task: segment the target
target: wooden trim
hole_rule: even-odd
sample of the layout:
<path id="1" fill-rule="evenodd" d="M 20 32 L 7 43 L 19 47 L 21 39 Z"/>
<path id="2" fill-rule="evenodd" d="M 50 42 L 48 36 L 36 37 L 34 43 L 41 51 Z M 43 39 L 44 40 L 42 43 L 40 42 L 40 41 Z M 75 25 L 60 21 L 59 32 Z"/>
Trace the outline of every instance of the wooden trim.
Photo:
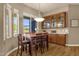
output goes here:
<path id="1" fill-rule="evenodd" d="M 79 44 L 66 44 L 66 46 L 79 46 Z"/>

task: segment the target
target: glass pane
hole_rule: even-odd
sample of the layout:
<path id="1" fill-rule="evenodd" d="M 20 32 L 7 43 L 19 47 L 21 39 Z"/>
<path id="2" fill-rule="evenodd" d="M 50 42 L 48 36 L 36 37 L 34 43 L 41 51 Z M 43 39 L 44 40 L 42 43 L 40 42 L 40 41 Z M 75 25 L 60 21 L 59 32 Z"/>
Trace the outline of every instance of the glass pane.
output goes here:
<path id="1" fill-rule="evenodd" d="M 49 27 L 50 29 L 50 23 L 48 21 L 46 25 L 48 29 Z"/>
<path id="2" fill-rule="evenodd" d="M 14 35 L 18 33 L 18 22 L 17 15 L 14 15 L 13 21 L 14 25 L 13 23 L 13 31 L 14 29 L 13 33 L 14 31 Z"/>
<path id="3" fill-rule="evenodd" d="M 10 29 L 9 28 L 9 10 L 8 9 L 4 10 L 6 11 L 5 21 L 7 22 L 5 22 L 6 24 L 5 28 L 6 26 L 6 37 L 7 37 L 11 36 L 9 34 Z"/>
<path id="4" fill-rule="evenodd" d="M 56 20 L 56 16 L 54 16 L 52 20 L 52 28 L 56 28 L 56 24 L 57 24 Z"/>
<path id="5" fill-rule="evenodd" d="M 9 35 L 9 15 L 6 15 L 6 34 L 8 38 Z"/>
<path id="6" fill-rule="evenodd" d="M 30 20 L 29 19 L 25 19 L 25 17 L 23 21 L 24 33 L 29 32 L 30 28 Z"/>
<path id="7" fill-rule="evenodd" d="M 63 17 L 59 17 L 58 27 L 63 27 Z"/>
<path id="8" fill-rule="evenodd" d="M 46 28 L 49 29 L 50 27 L 50 20 L 46 21 Z"/>
<path id="9" fill-rule="evenodd" d="M 56 19 L 53 19 L 52 22 L 52 27 L 55 28 L 56 28 Z"/>

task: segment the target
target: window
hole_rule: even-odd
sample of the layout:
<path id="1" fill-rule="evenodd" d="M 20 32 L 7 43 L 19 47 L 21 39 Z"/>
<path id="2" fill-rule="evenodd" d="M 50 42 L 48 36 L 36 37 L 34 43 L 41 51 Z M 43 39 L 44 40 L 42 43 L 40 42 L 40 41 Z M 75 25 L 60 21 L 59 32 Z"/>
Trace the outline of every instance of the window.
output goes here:
<path id="1" fill-rule="evenodd" d="M 8 38 L 9 36 L 9 30 L 10 32 L 9 25 L 9 16 L 7 12 L 6 15 L 6 34 Z M 8 10 L 5 11 L 8 12 Z"/>
<path id="2" fill-rule="evenodd" d="M 30 18 L 28 17 L 24 17 L 23 22 L 23 31 L 24 33 L 29 32 L 30 32 Z"/>
<path id="3" fill-rule="evenodd" d="M 12 23 L 11 25 L 12 21 L 11 15 L 12 17 L 11 10 L 11 6 L 8 4 L 7 3 L 4 7 L 4 40 L 9 38 L 12 37 Z"/>
<path id="4" fill-rule="evenodd" d="M 18 33 L 19 35 L 19 17 L 18 10 L 16 9 L 14 9 L 13 20 L 13 34 L 15 37 Z"/>

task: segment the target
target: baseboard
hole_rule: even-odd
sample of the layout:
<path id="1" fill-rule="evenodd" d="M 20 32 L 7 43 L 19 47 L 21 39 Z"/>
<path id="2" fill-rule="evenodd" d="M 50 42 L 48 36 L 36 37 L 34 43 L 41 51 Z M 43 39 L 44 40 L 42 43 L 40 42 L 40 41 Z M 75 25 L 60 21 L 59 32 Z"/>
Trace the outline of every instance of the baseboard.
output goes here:
<path id="1" fill-rule="evenodd" d="M 79 44 L 66 44 L 66 46 L 79 46 Z"/>
<path id="2" fill-rule="evenodd" d="M 7 56 L 19 48 L 17 47 L 8 52 L 5 56 Z"/>

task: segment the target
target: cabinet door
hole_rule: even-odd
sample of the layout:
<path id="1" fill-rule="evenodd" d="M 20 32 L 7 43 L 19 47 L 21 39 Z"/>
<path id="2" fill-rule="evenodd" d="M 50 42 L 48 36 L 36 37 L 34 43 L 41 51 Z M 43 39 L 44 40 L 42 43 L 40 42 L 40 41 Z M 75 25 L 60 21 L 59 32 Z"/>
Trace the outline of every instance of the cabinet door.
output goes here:
<path id="1" fill-rule="evenodd" d="M 61 16 L 57 19 L 59 19 L 58 22 L 57 26 L 58 24 L 58 27 L 62 27 L 60 28 L 64 27 L 64 20 L 62 16 Z"/>
<path id="2" fill-rule="evenodd" d="M 52 28 L 56 28 L 57 26 L 57 20 L 56 16 L 53 16 L 52 19 Z"/>
<path id="3" fill-rule="evenodd" d="M 49 20 L 45 20 L 42 24 L 43 24 L 43 28 L 46 29 L 50 29 L 50 22 L 52 22 L 48 19 Z"/>
<path id="4" fill-rule="evenodd" d="M 62 13 L 58 14 L 57 18 L 58 16 L 57 20 L 58 18 L 57 23 L 57 27 L 62 28 L 62 27 L 66 27 L 66 13 Z"/>
<path id="5" fill-rule="evenodd" d="M 52 27 L 50 26 L 51 24 L 50 16 L 46 17 L 43 18 L 45 19 L 42 23 L 43 30 L 44 29 L 50 29 Z"/>
<path id="6" fill-rule="evenodd" d="M 49 33 L 48 38 L 48 42 L 51 42 L 51 35 Z"/>
<path id="7" fill-rule="evenodd" d="M 56 43 L 56 34 L 51 34 L 51 41 L 52 43 Z"/>
<path id="8" fill-rule="evenodd" d="M 56 42 L 59 44 L 64 45 L 66 44 L 66 35 L 60 34 L 58 35 L 57 36 Z"/>

